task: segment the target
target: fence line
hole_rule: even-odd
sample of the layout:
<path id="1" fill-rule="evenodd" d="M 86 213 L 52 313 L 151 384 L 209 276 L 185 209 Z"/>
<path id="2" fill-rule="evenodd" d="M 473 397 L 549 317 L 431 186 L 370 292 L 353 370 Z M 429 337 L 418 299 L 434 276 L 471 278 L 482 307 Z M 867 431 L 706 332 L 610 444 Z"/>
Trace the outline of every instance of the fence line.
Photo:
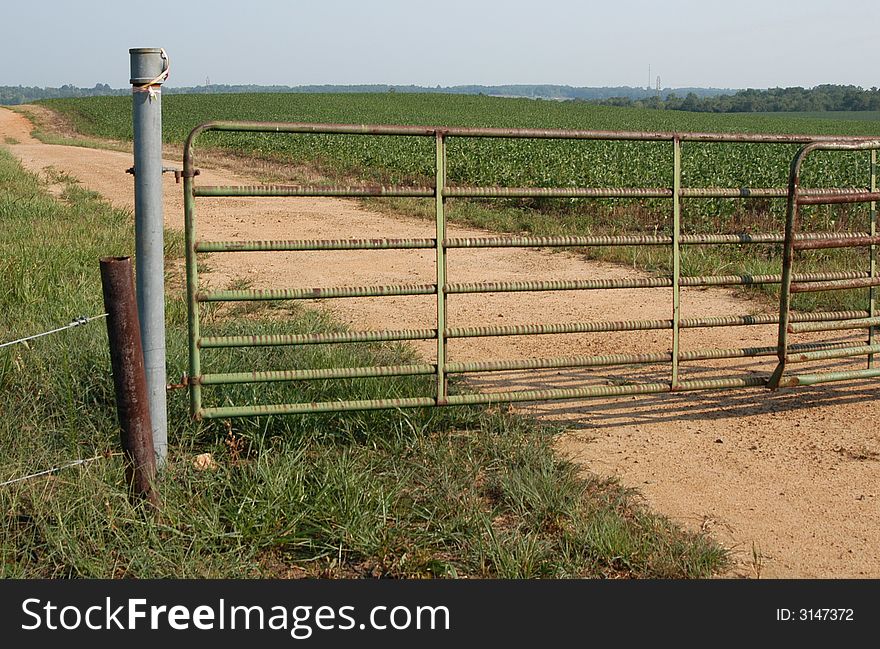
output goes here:
<path id="1" fill-rule="evenodd" d="M 0 348 L 14 345 L 70 329 L 84 325 L 94 320 L 106 317 L 108 313 L 104 313 L 99 315 L 89 317 L 81 316 L 74 318 L 71 322 L 64 326 L 44 332 L 0 344 Z"/>
<path id="2" fill-rule="evenodd" d="M 57 472 L 63 469 L 85 464 L 101 459 L 106 459 L 112 457 L 124 455 L 117 452 L 98 455 L 90 458 L 82 459 L 48 469 L 32 474 L 10 480 L 0 483 L 0 487 L 4 487 L 13 484 Z"/>

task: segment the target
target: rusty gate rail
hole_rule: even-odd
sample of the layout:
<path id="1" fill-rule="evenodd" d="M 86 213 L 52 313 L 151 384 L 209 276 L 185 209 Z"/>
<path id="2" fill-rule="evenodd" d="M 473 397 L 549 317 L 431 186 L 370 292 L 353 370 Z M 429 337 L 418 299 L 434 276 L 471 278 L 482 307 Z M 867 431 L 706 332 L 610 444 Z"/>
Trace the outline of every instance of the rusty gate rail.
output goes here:
<path id="1" fill-rule="evenodd" d="M 793 159 L 790 170 L 783 256 L 783 272 L 780 296 L 780 312 L 778 328 L 778 362 L 769 384 L 772 388 L 811 385 L 828 382 L 880 377 L 880 369 L 874 367 L 874 355 L 880 353 L 880 345 L 875 344 L 875 332 L 880 323 L 876 308 L 876 287 L 880 285 L 880 278 L 877 274 L 876 249 L 880 239 L 877 235 L 877 216 L 876 203 L 880 198 L 877 186 L 877 151 L 880 147 L 880 139 L 858 142 L 816 142 L 804 145 Z M 870 151 L 870 186 L 867 191 L 855 191 L 842 194 L 821 196 L 807 193 L 800 186 L 800 174 L 803 163 L 815 151 Z M 836 235 L 806 240 L 797 234 L 800 206 L 869 202 L 869 233 L 855 236 L 843 233 L 825 233 Z M 795 253 L 800 250 L 861 247 L 869 247 L 869 270 L 864 276 L 805 282 L 794 273 Z M 868 288 L 867 311 L 863 317 L 845 318 L 818 323 L 803 323 L 792 319 L 791 294 L 824 291 L 850 290 Z M 805 352 L 788 343 L 790 335 L 808 332 L 868 329 L 866 345 L 849 344 L 835 350 L 817 350 Z M 786 375 L 787 364 L 799 363 L 863 355 L 868 357 L 867 368 L 862 370 Z"/>
<path id="2" fill-rule="evenodd" d="M 681 319 L 680 294 L 681 287 L 781 284 L 787 297 L 791 291 L 821 286 L 878 285 L 873 250 L 878 242 L 875 210 L 870 232 L 796 234 L 787 226 L 786 233 L 681 234 L 681 199 L 686 198 L 789 198 L 789 204 L 828 203 L 877 199 L 876 176 L 868 188 L 741 188 L 682 187 L 681 148 L 683 142 L 803 144 L 802 153 L 820 147 L 874 150 L 877 143 L 866 138 L 825 136 L 478 128 L 217 121 L 200 125 L 191 132 L 184 147 L 184 182 L 189 354 L 190 411 L 197 418 L 325 412 L 575 398 L 777 385 L 773 377 L 731 377 L 708 380 L 679 381 L 679 362 L 778 355 L 781 367 L 787 355 L 841 357 L 856 353 L 850 345 L 837 343 L 789 345 L 781 334 L 777 346 L 679 351 L 681 329 L 779 324 L 781 332 L 794 325 L 815 326 L 874 318 L 876 314 L 873 291 L 868 311 L 793 313 L 785 306 L 778 315 L 750 315 Z M 199 135 L 209 131 L 427 137 L 435 140 L 434 184 L 430 186 L 360 185 L 311 185 L 197 186 L 193 147 Z M 667 142 L 672 146 L 672 176 L 668 187 L 573 188 L 448 186 L 446 175 L 447 140 L 456 137 Z M 431 238 L 219 241 L 198 240 L 195 215 L 195 198 L 248 196 L 421 197 L 435 201 L 435 236 Z M 452 197 L 493 198 L 561 197 L 572 198 L 658 198 L 672 201 L 672 235 L 446 237 L 445 200 Z M 199 284 L 197 255 L 209 253 L 396 249 L 434 249 L 435 282 L 427 284 L 201 291 Z M 436 322 L 433 328 L 257 336 L 201 336 L 200 303 L 228 301 L 398 296 L 436 295 Z M 644 279 L 454 283 L 447 282 L 447 250 L 458 248 L 533 247 L 582 247 L 587 246 L 670 246 L 673 263 L 671 276 Z M 527 291 L 590 290 L 672 287 L 671 319 L 498 326 L 451 327 L 447 321 L 448 294 Z M 436 362 L 411 365 L 202 374 L 201 350 L 219 348 L 393 341 L 436 340 Z M 795 245 L 807 247 L 871 246 L 872 262 L 867 272 L 792 273 L 790 259 L 780 275 L 681 276 L 681 247 L 686 245 L 755 244 L 782 242 L 789 257 Z M 455 363 L 447 361 L 447 344 L 450 339 L 474 337 L 654 330 L 671 330 L 671 352 L 543 358 Z M 406 375 L 435 376 L 436 390 L 423 397 L 324 402 L 203 407 L 202 386 L 320 379 L 382 377 Z M 449 395 L 446 377 L 450 374 L 548 368 L 561 368 L 670 363 L 669 381 L 642 384 Z M 871 328 L 868 353 L 879 352 Z"/>

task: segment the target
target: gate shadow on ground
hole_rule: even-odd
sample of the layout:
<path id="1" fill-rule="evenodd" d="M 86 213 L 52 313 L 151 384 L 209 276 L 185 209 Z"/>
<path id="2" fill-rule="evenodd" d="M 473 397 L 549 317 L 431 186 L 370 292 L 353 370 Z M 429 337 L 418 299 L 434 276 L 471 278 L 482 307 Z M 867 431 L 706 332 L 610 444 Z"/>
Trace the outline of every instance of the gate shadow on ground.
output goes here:
<path id="1" fill-rule="evenodd" d="M 774 392 L 759 388 L 744 389 L 734 394 L 712 391 L 642 395 L 625 398 L 571 402 L 539 402 L 528 408 L 527 413 L 573 430 L 598 430 L 623 426 L 642 425 L 687 421 L 715 421 L 767 415 L 774 413 L 800 412 L 824 407 L 854 404 L 877 398 L 877 386 L 861 386 L 833 387 L 828 385 L 787 389 Z"/>
<path id="2" fill-rule="evenodd" d="M 648 425 L 675 422 L 715 421 L 807 411 L 826 407 L 862 403 L 878 398 L 877 381 L 858 381 L 789 388 L 775 391 L 764 388 L 743 388 L 720 390 L 707 390 L 585 399 L 521 402 L 514 407 L 531 416 L 574 430 L 599 430 L 624 426 Z M 593 385 L 635 385 L 639 383 L 668 382 L 669 366 L 656 366 L 649 369 L 640 368 L 636 377 L 601 371 L 533 371 L 524 376 L 500 375 L 467 381 L 469 385 L 481 392 L 531 390 L 568 389 Z M 742 377 L 768 376 L 775 365 L 775 358 L 757 362 L 753 360 L 728 365 L 724 367 L 683 367 L 682 380 L 689 380 L 735 376 Z M 852 369 L 864 366 L 864 359 L 837 362 L 834 367 L 822 366 L 821 371 Z"/>

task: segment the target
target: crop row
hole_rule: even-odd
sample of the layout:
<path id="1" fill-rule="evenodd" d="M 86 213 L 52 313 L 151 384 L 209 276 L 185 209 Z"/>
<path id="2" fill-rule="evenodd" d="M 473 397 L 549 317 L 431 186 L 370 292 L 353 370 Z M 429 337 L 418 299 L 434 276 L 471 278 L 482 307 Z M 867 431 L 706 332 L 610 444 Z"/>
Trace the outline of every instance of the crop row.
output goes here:
<path id="1" fill-rule="evenodd" d="M 643 130 L 880 135 L 880 123 L 869 121 L 807 119 L 754 115 L 711 115 L 605 107 L 582 104 L 473 96 L 384 94 L 241 94 L 233 95 L 171 95 L 163 99 L 165 141 L 181 143 L 195 125 L 212 119 L 357 123 L 418 124 L 614 130 Z M 461 181 L 560 185 L 647 182 L 668 182 L 671 171 L 671 150 L 667 144 L 489 140 L 467 139 L 450 143 L 450 178 Z M 403 177 L 433 173 L 433 143 L 420 138 L 306 135 L 298 136 L 258 135 L 242 136 L 214 136 L 219 145 L 302 160 L 320 160 L 354 168 L 377 170 Z M 792 153 L 791 146 L 688 144 L 684 146 L 683 175 L 691 184 L 778 184 L 784 180 Z M 130 102 L 124 96 L 48 101 L 48 105 L 71 115 L 83 131 L 96 135 L 120 139 L 131 139 Z M 855 156 L 842 156 L 814 171 L 832 182 L 854 181 L 864 169 Z"/>
<path id="2" fill-rule="evenodd" d="M 456 95 L 358 94 L 236 94 L 228 95 L 170 95 L 163 99 L 164 140 L 181 144 L 191 128 L 208 120 L 301 121 L 305 122 L 415 124 L 648 131 L 687 131 L 880 135 L 880 124 L 874 121 L 828 120 L 776 116 L 700 114 L 606 107 L 575 103 Z M 672 186 L 672 146 L 668 143 L 482 139 L 478 138 L 449 138 L 448 175 L 451 184 L 556 187 Z M 217 146 L 268 158 L 310 163 L 343 175 L 395 183 L 429 182 L 434 173 L 434 143 L 430 138 L 418 137 L 208 133 L 199 141 L 206 146 Z M 781 145 L 685 143 L 682 148 L 682 183 L 691 187 L 785 187 L 789 167 L 797 146 Z M 82 132 L 121 140 L 131 138 L 130 102 L 125 96 L 49 101 L 49 105 L 68 114 Z M 809 160 L 803 176 L 805 186 L 866 187 L 870 177 L 868 153 L 834 153 L 818 153 Z M 691 211 L 705 218 L 733 213 L 735 201 L 703 201 Z"/>

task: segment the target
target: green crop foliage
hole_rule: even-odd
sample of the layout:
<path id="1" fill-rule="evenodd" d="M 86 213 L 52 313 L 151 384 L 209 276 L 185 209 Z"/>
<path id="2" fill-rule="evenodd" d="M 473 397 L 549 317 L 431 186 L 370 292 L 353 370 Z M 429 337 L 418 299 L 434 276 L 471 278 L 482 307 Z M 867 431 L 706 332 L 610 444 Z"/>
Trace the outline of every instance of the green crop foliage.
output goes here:
<path id="1" fill-rule="evenodd" d="M 240 120 L 396 124 L 652 131 L 687 131 L 880 135 L 880 122 L 869 121 L 733 114 L 706 114 L 608 107 L 569 102 L 557 102 L 477 96 L 386 94 L 274 94 L 170 95 L 163 98 L 165 142 L 182 144 L 192 127 L 209 120 Z M 576 142 L 450 138 L 448 172 L 451 183 L 482 185 L 533 186 L 670 186 L 672 151 L 668 143 L 612 142 Z M 215 146 L 277 159 L 311 162 L 346 174 L 395 182 L 420 180 L 433 175 L 433 143 L 430 138 L 321 135 L 235 134 L 210 133 L 199 139 L 201 146 Z M 683 184 L 695 187 L 783 187 L 796 147 L 783 145 L 711 144 L 686 143 L 683 148 Z M 83 133 L 117 139 L 131 139 L 130 101 L 124 96 L 45 101 L 50 107 L 68 114 Z M 864 186 L 868 180 L 867 154 L 845 154 L 814 157 L 805 170 L 804 185 Z"/>
<path id="2" fill-rule="evenodd" d="M 783 133 L 880 136 L 880 121 L 828 114 L 832 119 L 821 119 L 814 114 L 715 114 L 597 106 L 581 103 L 455 95 L 390 93 L 386 94 L 275 94 L 167 95 L 163 100 L 164 141 L 180 145 L 196 125 L 210 120 L 235 120 L 370 124 L 428 124 L 448 126 L 687 132 Z M 447 169 L 449 185 L 531 187 L 631 187 L 670 188 L 673 183 L 673 150 L 671 142 L 525 140 L 449 137 Z M 210 148 L 281 162 L 309 165 L 330 181 L 433 185 L 435 151 L 433 137 L 415 137 L 209 132 L 197 139 L 196 156 Z M 670 200 L 494 199 L 490 201 L 450 200 L 449 219 L 494 230 L 543 234 L 606 234 L 670 233 L 672 220 Z M 799 145 L 686 142 L 682 144 L 682 183 L 683 187 L 786 188 L 790 166 Z M 783 232 L 786 199 L 684 199 L 681 230 L 686 233 Z M 83 134 L 116 139 L 131 139 L 131 105 L 125 96 L 44 101 L 51 108 L 65 113 Z M 780 273 L 779 247 L 725 247 L 685 249 L 682 262 L 691 274 L 746 272 Z M 801 172 L 802 187 L 868 187 L 870 180 L 870 157 L 868 152 L 819 152 L 809 157 Z M 869 221 L 866 205 L 802 208 L 801 231 L 866 231 Z M 589 255 L 668 272 L 671 263 L 667 250 L 611 249 L 589 251 Z M 822 257 L 816 271 L 867 268 L 866 251 L 836 251 Z M 842 300 L 840 295 L 797 296 L 795 308 L 864 308 L 862 294 Z M 414 200 L 397 205 L 410 214 L 418 209 Z"/>

